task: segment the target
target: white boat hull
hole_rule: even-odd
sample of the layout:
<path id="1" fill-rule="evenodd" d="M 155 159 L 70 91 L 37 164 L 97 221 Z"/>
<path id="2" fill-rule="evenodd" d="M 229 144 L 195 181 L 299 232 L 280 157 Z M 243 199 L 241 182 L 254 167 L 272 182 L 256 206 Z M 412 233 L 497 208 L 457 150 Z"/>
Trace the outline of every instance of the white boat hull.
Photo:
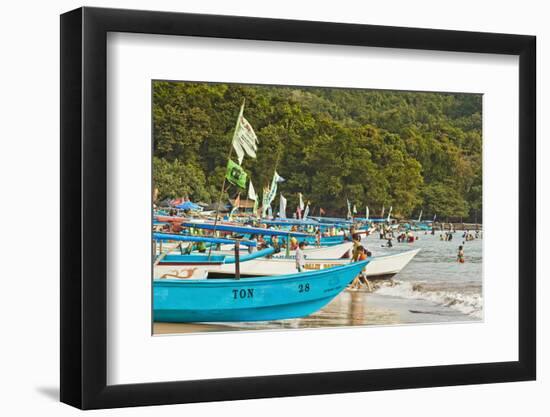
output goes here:
<path id="1" fill-rule="evenodd" d="M 337 245 L 317 248 L 313 246 L 307 246 L 303 251 L 309 258 L 324 259 L 338 259 L 347 254 L 353 246 L 353 242 L 345 242 Z M 221 251 L 213 251 L 211 252 L 217 254 L 234 255 L 234 249 L 229 245 L 221 245 Z M 286 254 L 285 249 L 281 249 L 281 252 L 273 255 L 273 258 L 279 259 L 286 258 Z M 290 251 L 290 258 L 295 258 L 295 251 Z M 240 250 L 246 251 L 246 247 Z"/>
<path id="2" fill-rule="evenodd" d="M 374 257 L 371 260 L 367 265 L 365 272 L 368 278 L 375 279 L 384 279 L 389 278 L 400 272 L 414 257 L 421 249 L 417 249 L 396 254 Z M 240 268 L 241 275 L 252 276 L 268 276 L 289 274 L 296 272 L 295 260 L 282 258 L 260 258 L 241 263 Z M 349 263 L 350 259 L 320 259 L 314 258 L 308 255 L 306 259 L 305 270 L 318 270 Z M 235 270 L 235 265 L 229 264 L 206 266 L 209 273 L 216 274 L 234 274 Z"/>

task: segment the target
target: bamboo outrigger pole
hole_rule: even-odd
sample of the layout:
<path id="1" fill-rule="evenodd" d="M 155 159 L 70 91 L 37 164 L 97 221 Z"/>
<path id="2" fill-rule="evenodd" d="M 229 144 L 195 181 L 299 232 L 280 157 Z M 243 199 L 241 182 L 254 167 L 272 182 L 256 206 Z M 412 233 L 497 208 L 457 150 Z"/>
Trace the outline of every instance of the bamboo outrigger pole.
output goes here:
<path id="1" fill-rule="evenodd" d="M 240 121 L 244 111 L 245 102 L 245 98 L 243 98 L 243 101 L 236 123 L 233 136 L 230 144 L 229 149 L 227 160 L 229 161 L 231 157 L 233 150 L 233 145 L 239 126 Z M 218 201 L 218 204 L 216 208 L 216 213 L 214 225 L 213 236 L 216 232 L 216 227 L 218 222 L 219 210 L 224 191 L 226 180 L 226 174 L 224 173 L 223 181 Z M 210 260 L 211 253 L 212 249 L 212 246 L 210 246 L 208 256 L 208 260 Z"/>

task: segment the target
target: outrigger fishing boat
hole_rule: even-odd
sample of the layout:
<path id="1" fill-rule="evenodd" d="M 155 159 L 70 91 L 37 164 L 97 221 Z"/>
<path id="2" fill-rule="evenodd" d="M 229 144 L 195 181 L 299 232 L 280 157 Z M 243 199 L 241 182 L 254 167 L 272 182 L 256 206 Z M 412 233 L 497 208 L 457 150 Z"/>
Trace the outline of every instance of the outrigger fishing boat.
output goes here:
<path id="1" fill-rule="evenodd" d="M 315 243 L 315 237 L 309 234 L 300 232 L 244 226 L 239 226 L 224 224 L 200 223 L 189 222 L 181 222 L 182 227 L 199 229 L 236 234 L 248 237 L 255 235 L 283 237 L 286 241 L 286 250 L 273 255 L 275 257 L 294 257 L 295 251 L 290 249 L 290 238 L 294 237 L 300 240 L 306 241 L 308 245 L 304 251 L 308 256 L 319 258 L 325 258 L 330 259 L 343 257 L 348 253 L 352 246 L 352 242 L 344 241 L 343 237 L 339 236 L 333 237 L 327 237 L 327 239 L 336 238 L 325 244 L 321 239 L 321 247 L 312 247 Z M 219 251 L 213 251 L 214 254 L 233 254 L 234 246 L 233 240 L 230 244 L 221 244 Z"/>
<path id="2" fill-rule="evenodd" d="M 235 244 L 235 257 L 224 256 L 218 259 L 213 255 L 183 255 L 164 253 L 156 256 L 154 269 L 153 292 L 153 313 L 155 321 L 174 322 L 198 322 L 249 321 L 277 320 L 306 316 L 320 309 L 345 289 L 369 262 L 365 261 L 326 268 L 322 270 L 293 273 L 271 277 L 241 277 L 240 268 L 258 257 L 273 252 L 272 248 L 250 254 L 250 258 L 243 257 L 244 262 L 240 263 L 239 245 L 243 244 L 252 246 L 256 243 L 252 241 L 235 241 L 220 238 L 153 233 L 154 240 L 198 241 L 219 244 L 228 242 Z M 208 268 L 222 265 L 230 266 L 233 271 L 229 279 L 209 279 Z M 177 258 L 191 263 L 186 264 L 187 273 L 176 270 L 172 273 L 162 272 L 167 268 L 175 269 L 173 265 L 162 265 L 163 261 L 170 263 Z M 198 261 L 212 259 L 210 264 L 197 266 Z"/>
<path id="3" fill-rule="evenodd" d="M 213 251 L 211 255 L 201 254 L 181 254 L 167 253 L 157 264 L 155 276 L 164 277 L 188 278 L 192 277 L 201 278 L 227 277 L 234 273 L 235 255 L 235 241 L 227 239 L 160 234 L 155 234 L 167 238 L 173 236 L 177 239 L 189 241 L 193 239 L 215 243 L 225 242 L 229 240 L 233 250 L 219 251 Z M 282 253 L 274 254 L 274 248 L 268 248 L 250 253 L 239 254 L 240 268 L 240 275 L 245 276 L 271 276 L 295 273 L 295 252 L 291 251 L 289 256 Z M 368 279 L 389 279 L 402 270 L 416 255 L 421 249 L 417 249 L 390 255 L 372 257 L 365 271 Z M 343 255 L 349 252 L 352 246 L 352 242 L 347 242 L 341 245 L 324 248 L 313 248 L 309 250 L 304 250 L 306 257 L 305 270 L 318 270 L 336 266 L 349 264 L 349 258 L 342 259 Z M 240 241 L 247 245 L 251 245 L 255 243 L 250 241 Z"/>
<path id="4" fill-rule="evenodd" d="M 181 225 L 183 227 L 238 234 L 248 237 L 255 235 L 270 236 L 283 236 L 287 241 L 287 246 L 289 246 L 290 237 L 294 237 L 301 241 L 305 241 L 309 245 L 314 245 L 316 242 L 316 236 L 306 233 L 294 231 L 273 229 L 245 226 L 240 226 L 224 224 L 201 223 L 189 222 L 182 222 Z M 333 236 L 321 237 L 320 246 L 333 246 L 342 244 L 345 238 L 342 234 L 338 236 Z"/>
<path id="5" fill-rule="evenodd" d="M 420 249 L 416 249 L 395 254 L 380 256 L 376 256 L 369 258 L 370 262 L 365 269 L 365 273 L 368 279 L 379 280 L 391 278 L 398 273 L 416 256 Z M 273 258 L 257 258 L 242 264 L 240 270 L 242 276 L 272 276 L 292 273 L 296 271 L 295 260 L 287 258 Z M 337 259 L 313 258 L 308 255 L 305 261 L 305 270 L 320 270 L 337 266 L 345 265 L 350 263 L 350 259 Z M 214 277 L 225 276 L 232 273 L 231 265 L 220 265 L 204 268 L 208 271 L 209 277 Z"/>
<path id="6" fill-rule="evenodd" d="M 307 316 L 322 308 L 344 290 L 369 262 L 368 260 L 320 270 L 269 277 L 256 277 L 236 279 L 153 279 L 153 315 L 155 321 L 168 322 L 230 322 L 280 320 Z"/>
<path id="7" fill-rule="evenodd" d="M 173 253 L 178 247 L 168 246 L 167 250 L 163 252 L 161 247 L 158 254 L 155 253 L 154 266 L 154 273 L 155 277 L 164 278 L 170 277 L 175 278 L 207 278 L 208 274 L 204 268 L 198 268 L 198 266 L 233 265 L 238 262 L 242 262 L 271 255 L 275 250 L 270 247 L 243 255 L 237 252 L 233 256 L 226 254 L 189 253 L 184 254 L 184 250 L 180 249 L 180 253 Z M 241 245 L 252 247 L 256 246 L 256 242 L 243 240 L 235 240 L 220 238 L 159 233 L 153 233 L 153 240 L 162 242 L 166 241 L 189 242 L 192 244 L 199 242 L 207 243 L 211 245 L 217 245 L 229 243 L 237 247 Z M 187 268 L 174 268 L 174 266 L 181 266 L 183 263 Z"/>

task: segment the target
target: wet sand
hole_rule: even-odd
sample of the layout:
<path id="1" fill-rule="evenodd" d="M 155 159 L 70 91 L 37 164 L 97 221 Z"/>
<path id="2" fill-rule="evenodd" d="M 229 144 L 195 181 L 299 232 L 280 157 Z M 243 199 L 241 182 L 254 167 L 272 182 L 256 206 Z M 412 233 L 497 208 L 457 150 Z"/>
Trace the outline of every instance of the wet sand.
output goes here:
<path id="1" fill-rule="evenodd" d="M 239 330 L 237 329 L 228 329 L 221 325 L 210 324 L 200 323 L 171 323 L 155 322 L 153 325 L 153 335 L 174 334 L 183 334 L 187 333 L 208 332 L 218 331 Z"/>

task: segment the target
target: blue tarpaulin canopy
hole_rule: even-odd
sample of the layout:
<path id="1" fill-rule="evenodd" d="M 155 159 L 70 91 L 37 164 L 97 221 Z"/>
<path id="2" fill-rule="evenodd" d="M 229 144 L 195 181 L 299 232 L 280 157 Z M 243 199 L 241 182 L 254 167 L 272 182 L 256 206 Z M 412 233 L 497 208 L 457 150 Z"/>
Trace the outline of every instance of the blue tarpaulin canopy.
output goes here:
<path id="1" fill-rule="evenodd" d="M 196 204 L 192 202 L 188 201 L 181 204 L 175 206 L 175 208 L 185 210 L 199 210 L 203 208 L 197 204 Z"/>

